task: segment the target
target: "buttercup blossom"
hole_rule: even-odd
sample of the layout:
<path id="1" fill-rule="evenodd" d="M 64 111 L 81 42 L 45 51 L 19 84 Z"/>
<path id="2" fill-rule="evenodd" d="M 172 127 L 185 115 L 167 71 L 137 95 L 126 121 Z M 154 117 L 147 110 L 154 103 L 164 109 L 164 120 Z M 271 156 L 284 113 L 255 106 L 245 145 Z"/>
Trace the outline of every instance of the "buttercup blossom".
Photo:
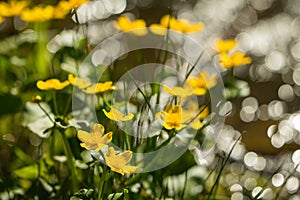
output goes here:
<path id="1" fill-rule="evenodd" d="M 134 116 L 131 112 L 130 114 L 125 116 L 123 113 L 118 110 L 114 108 L 111 108 L 111 109 L 108 113 L 104 108 L 103 111 L 106 117 L 114 121 L 118 121 L 116 122 L 122 121 L 126 121 L 131 120 Z"/>
<path id="2" fill-rule="evenodd" d="M 170 94 L 170 95 L 175 96 L 181 97 L 184 98 L 192 95 L 193 93 L 193 92 L 190 87 L 182 88 L 184 87 L 175 87 L 169 88 L 168 86 L 164 85 L 163 86 L 164 90 Z"/>
<path id="3" fill-rule="evenodd" d="M 237 43 L 238 42 L 234 39 L 232 39 L 224 40 L 218 39 L 216 42 L 216 50 L 219 52 L 227 52 L 231 50 L 235 47 L 236 47 Z"/>
<path id="4" fill-rule="evenodd" d="M 239 52 L 235 52 L 231 55 L 226 54 L 228 53 L 221 53 L 219 56 L 219 61 L 221 65 L 225 68 L 229 69 L 235 67 L 242 66 L 240 65 L 250 64 L 252 61 L 252 59 L 244 54 L 245 53 Z"/>
<path id="5" fill-rule="evenodd" d="M 194 102 L 190 102 L 187 106 L 187 109 L 183 109 L 182 112 L 182 117 L 184 122 L 194 129 L 197 130 L 201 129 L 203 126 L 202 122 L 200 121 L 202 120 L 209 115 L 209 111 L 208 107 L 202 106 L 201 106 L 199 110 L 198 105 L 198 104 Z"/>
<path id="6" fill-rule="evenodd" d="M 10 17 L 20 15 L 25 8 L 27 7 L 28 3 L 27 1 L 21 1 L 11 0 L 7 2 L 0 2 L 0 16 L 5 17 Z"/>
<path id="7" fill-rule="evenodd" d="M 172 105 L 168 107 L 167 107 L 166 111 L 162 111 L 156 114 L 156 117 L 160 117 L 163 121 L 162 125 L 167 129 L 170 130 L 172 129 L 179 130 L 184 127 L 183 123 L 182 114 L 182 109 L 181 105 Z"/>
<path id="8" fill-rule="evenodd" d="M 139 167 L 135 166 L 128 166 L 127 164 L 131 161 L 132 157 L 132 152 L 128 150 L 124 151 L 124 152 L 117 155 L 113 147 L 109 147 L 107 152 L 104 155 L 105 160 L 106 164 L 110 167 L 112 171 L 114 171 L 123 175 L 126 174 L 130 174 L 134 173 L 137 169 Z"/>
<path id="9" fill-rule="evenodd" d="M 95 94 L 105 92 L 110 90 L 114 90 L 115 89 L 115 85 L 114 87 L 112 81 L 108 81 L 108 82 L 101 83 L 97 83 L 86 88 L 82 89 L 82 91 L 88 94 Z"/>
<path id="10" fill-rule="evenodd" d="M 191 77 L 187 80 L 187 84 L 192 88 L 194 94 L 197 95 L 204 95 L 208 89 L 209 89 L 215 86 L 217 82 L 217 78 L 216 74 L 210 75 L 204 71 L 200 72 L 199 71 L 198 77 Z"/>
<path id="11" fill-rule="evenodd" d="M 170 30 L 177 31 L 183 33 L 190 33 L 200 31 L 203 29 L 204 25 L 201 23 L 193 23 L 193 24 L 185 20 L 178 20 L 172 16 L 168 15 L 166 15 L 162 17 L 160 21 L 160 24 L 154 24 L 150 25 L 150 28 L 151 32 L 152 32 L 159 35 L 164 35 L 167 33 L 167 29 L 172 29 Z"/>
<path id="12" fill-rule="evenodd" d="M 74 77 L 74 75 L 70 74 L 69 73 L 68 78 L 69 82 L 74 86 L 78 87 L 79 89 L 83 89 L 88 87 L 91 86 L 91 83 L 87 81 L 86 81 L 83 79 L 78 77 Z"/>
<path id="13" fill-rule="evenodd" d="M 54 14 L 54 7 L 49 5 L 44 7 L 38 6 L 32 7 L 34 8 L 24 10 L 21 14 L 21 18 L 23 21 L 30 22 L 35 22 L 39 21 L 41 22 L 49 20 L 53 18 Z"/>
<path id="14" fill-rule="evenodd" d="M 132 21 L 128 18 L 125 16 L 120 16 L 116 24 L 116 28 L 124 32 L 131 31 L 133 34 L 141 36 L 147 34 L 146 24 L 144 20 L 140 19 Z"/>
<path id="15" fill-rule="evenodd" d="M 41 80 L 37 82 L 36 86 L 41 90 L 60 90 L 64 88 L 70 84 L 69 81 L 60 82 L 60 80 L 56 79 L 49 79 L 45 81 L 41 81 Z"/>
<path id="16" fill-rule="evenodd" d="M 71 9 L 75 9 L 77 8 L 81 5 L 87 2 L 89 0 L 70 0 L 68 1 L 60 1 L 57 6 L 58 7 L 63 9 L 66 10 L 70 11 Z"/>
<path id="17" fill-rule="evenodd" d="M 92 83 L 84 80 L 84 79 L 78 77 L 74 77 L 74 75 L 70 74 L 69 73 L 68 78 L 69 82 L 74 86 L 78 87 L 80 89 L 84 92 L 88 94 L 95 94 L 108 91 L 110 90 L 114 90 L 115 88 L 116 87 L 112 85 L 114 84 L 110 81 L 102 83 L 97 83 L 92 85 Z"/>
<path id="18" fill-rule="evenodd" d="M 107 145 L 112 139 L 112 132 L 106 133 L 108 134 L 103 135 L 104 131 L 105 130 L 103 125 L 99 124 L 94 124 L 93 127 L 92 133 L 90 133 L 80 130 L 78 131 L 77 136 L 82 143 L 80 143 L 81 147 L 86 148 L 84 149 L 98 151 Z"/>

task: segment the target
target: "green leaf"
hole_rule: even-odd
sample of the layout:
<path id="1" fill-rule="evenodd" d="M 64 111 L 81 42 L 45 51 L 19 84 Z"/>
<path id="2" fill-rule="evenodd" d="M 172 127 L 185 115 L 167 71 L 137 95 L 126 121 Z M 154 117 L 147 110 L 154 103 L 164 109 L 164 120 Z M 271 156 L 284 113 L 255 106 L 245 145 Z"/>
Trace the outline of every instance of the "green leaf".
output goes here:
<path id="1" fill-rule="evenodd" d="M 108 195 L 107 199 L 110 200 L 116 200 L 120 198 L 123 194 L 124 193 L 115 193 Z"/>
<path id="2" fill-rule="evenodd" d="M 38 176 L 38 165 L 36 164 L 28 166 L 15 170 L 15 172 L 14 170 L 15 175 L 19 177 L 19 178 L 30 179 L 36 179 Z"/>

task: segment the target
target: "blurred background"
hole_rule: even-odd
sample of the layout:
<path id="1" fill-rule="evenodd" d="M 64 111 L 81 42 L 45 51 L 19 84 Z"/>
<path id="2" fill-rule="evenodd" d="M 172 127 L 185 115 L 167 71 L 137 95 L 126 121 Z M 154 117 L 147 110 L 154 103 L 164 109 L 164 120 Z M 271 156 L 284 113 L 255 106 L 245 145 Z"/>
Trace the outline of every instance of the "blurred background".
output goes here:
<path id="1" fill-rule="evenodd" d="M 242 142 L 232 156 L 235 161 L 227 168 L 234 173 L 224 177 L 223 184 L 227 187 L 233 186 L 233 194 L 231 198 L 236 200 L 241 199 L 238 184 L 254 192 L 260 191 L 255 173 L 273 176 L 272 181 L 273 186 L 278 187 L 284 183 L 282 176 L 287 174 L 300 159 L 299 147 L 300 143 L 300 19 L 300 0 L 163 0 L 96 0 L 88 2 L 77 9 L 78 19 L 71 15 L 63 20 L 52 20 L 49 24 L 47 36 L 49 40 L 46 45 L 48 51 L 53 54 L 57 53 L 63 46 L 71 47 L 75 41 L 86 37 L 91 49 L 109 36 L 119 31 L 113 26 L 120 14 L 126 15 L 132 19 L 144 19 L 148 25 L 159 22 L 160 18 L 166 14 L 170 14 L 180 19 L 185 19 L 192 22 L 202 22 L 205 26 L 204 30 L 188 35 L 209 50 L 214 46 L 217 38 L 229 39 L 236 38 L 238 42 L 238 49 L 248 54 L 254 60 L 251 65 L 234 68 L 234 74 L 237 80 L 233 88 L 226 93 L 228 98 L 225 106 L 230 110 L 217 148 L 221 151 L 225 150 L 229 144 L 236 135 L 242 134 Z M 35 75 L 35 68 L 21 68 L 26 64 L 27 50 L 37 41 L 34 29 L 18 17 L 6 19 L 0 24 L 0 131 L 0 175 L 9 172 L 10 162 L 13 158 L 11 151 L 12 146 L 18 146 L 34 156 L 38 155 L 36 146 L 41 142 L 39 138 L 21 125 L 19 121 L 22 117 L 19 111 L 25 108 L 23 102 L 30 100 L 34 93 L 33 89 L 36 80 L 44 76 L 40 74 Z M 285 194 L 293 200 L 299 200 L 300 168 L 285 184 Z M 59 55 L 64 57 L 63 62 L 60 67 L 70 72 L 74 63 L 73 55 Z M 58 4 L 55 0 L 37 1 L 34 3 Z M 275 193 L 269 192 L 264 199 L 275 199 Z M 281 166 L 284 171 L 273 175 L 274 170 Z M 207 163 L 214 163 L 214 158 L 209 158 Z M 220 72 L 225 76 L 227 71 Z M 26 95 L 20 97 L 21 92 Z M 211 57 L 215 59 L 212 52 Z"/>

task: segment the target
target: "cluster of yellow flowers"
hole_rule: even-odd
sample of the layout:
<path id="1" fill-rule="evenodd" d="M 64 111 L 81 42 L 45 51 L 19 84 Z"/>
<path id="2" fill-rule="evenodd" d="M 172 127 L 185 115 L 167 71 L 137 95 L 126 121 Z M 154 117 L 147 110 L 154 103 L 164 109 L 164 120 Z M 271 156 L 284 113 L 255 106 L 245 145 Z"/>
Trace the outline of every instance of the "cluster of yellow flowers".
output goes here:
<path id="1" fill-rule="evenodd" d="M 88 150 L 100 151 L 102 148 L 107 146 L 110 141 L 111 143 L 112 137 L 112 132 L 107 133 L 103 136 L 104 130 L 105 130 L 103 125 L 99 124 L 94 124 L 92 131 L 92 133 L 90 133 L 80 130 L 78 131 L 77 135 L 80 141 L 83 141 L 80 145 Z M 128 166 L 127 164 L 131 161 L 132 157 L 132 151 L 128 150 L 125 151 L 119 154 L 116 154 L 115 150 L 113 147 L 109 147 L 107 151 L 105 152 L 104 157 L 106 164 L 110 167 L 112 171 L 114 171 L 123 175 L 126 174 L 130 174 L 134 173 L 137 169 L 139 167 L 135 166 Z"/>
<path id="2" fill-rule="evenodd" d="M 244 54 L 243 52 L 238 51 L 234 51 L 234 47 L 235 48 L 237 44 L 236 40 L 233 39 L 225 40 L 218 39 L 216 42 L 216 49 L 219 53 L 219 61 L 222 67 L 229 69 L 235 67 L 242 66 L 240 65 L 250 64 L 252 61 L 252 59 Z"/>
<path id="3" fill-rule="evenodd" d="M 65 17 L 72 9 L 76 9 L 79 6 L 88 1 L 89 0 L 64 0 L 59 2 L 56 6 L 48 5 L 36 5 L 32 7 L 29 7 L 29 2 L 24 0 L 20 1 L 14 0 L 10 0 L 7 2 L 0 2 L 0 23 L 4 21 L 4 19 L 9 17 L 20 16 L 21 19 L 26 22 L 31 22 L 46 21 L 52 19 L 61 19 Z"/>
<path id="4" fill-rule="evenodd" d="M 115 86 L 113 86 L 111 81 L 100 83 L 93 84 L 78 77 L 74 77 L 74 75 L 70 74 L 68 76 L 68 80 L 61 82 L 60 80 L 56 79 L 49 79 L 45 81 L 38 81 L 36 85 L 41 90 L 61 90 L 71 84 L 77 87 L 82 91 L 87 94 L 95 94 L 104 92 L 115 89 Z"/>
<path id="5" fill-rule="evenodd" d="M 188 102 L 187 109 L 183 109 L 182 104 L 171 105 L 167 105 L 165 109 L 157 113 L 155 117 L 162 119 L 162 124 L 166 129 L 171 130 L 171 129 L 180 130 L 188 125 L 194 129 L 198 130 L 203 127 L 202 120 L 207 116 L 209 112 L 208 107 L 202 106 L 199 108 L 198 104 L 194 102 Z M 163 87 L 165 91 L 171 95 L 176 98 L 180 98 L 182 103 L 183 103 L 187 100 L 189 96 L 194 95 L 200 96 L 206 94 L 208 90 L 216 85 L 217 81 L 217 75 L 210 75 L 204 71 L 200 71 L 197 77 L 190 77 L 186 82 L 183 87 L 176 87 L 170 88 L 165 85 Z"/>
<path id="6" fill-rule="evenodd" d="M 204 25 L 201 23 L 193 23 L 193 24 L 185 20 L 179 20 L 170 15 L 166 15 L 161 18 L 160 23 L 161 24 L 154 24 L 150 25 L 150 29 L 152 33 L 160 35 L 166 35 L 168 30 L 168 29 L 182 33 L 191 33 L 195 32 L 200 31 L 203 29 Z M 116 26 L 118 29 L 124 32 L 130 31 L 134 34 L 139 36 L 147 34 L 146 22 L 144 20 L 140 19 L 135 20 L 131 21 L 128 17 L 124 16 L 120 16 L 117 21 Z"/>
<path id="7" fill-rule="evenodd" d="M 74 77 L 74 75 L 70 74 L 68 76 L 68 80 L 62 82 L 57 79 L 49 79 L 45 81 L 38 81 L 36 85 L 41 90 L 61 90 L 71 84 L 75 86 L 84 92 L 88 94 L 94 94 L 111 90 L 115 89 L 115 86 L 113 86 L 111 81 L 103 83 L 99 83 L 93 84 L 83 79 L 78 77 Z M 88 150 L 93 150 L 99 152 L 102 148 L 107 146 L 110 141 L 111 143 L 113 133 L 111 132 L 107 133 L 103 135 L 105 129 L 103 125 L 99 124 L 95 124 L 93 127 L 92 134 L 82 130 L 78 130 L 77 136 L 81 142 L 80 146 Z M 116 154 L 113 147 L 109 147 L 107 151 L 104 156 L 105 161 L 107 165 L 111 168 L 111 170 L 119 173 L 123 175 L 126 174 L 131 174 L 135 172 L 137 168 L 136 166 L 126 166 L 131 161 L 132 157 L 132 151 L 127 150 L 120 154 Z M 103 111 L 107 118 L 114 121 L 125 121 L 130 120 L 135 116 L 131 113 L 126 116 L 121 112 L 115 108 L 111 108 L 109 112 L 103 109 Z M 37 95 L 34 99 L 35 102 L 41 102 L 41 97 Z"/>

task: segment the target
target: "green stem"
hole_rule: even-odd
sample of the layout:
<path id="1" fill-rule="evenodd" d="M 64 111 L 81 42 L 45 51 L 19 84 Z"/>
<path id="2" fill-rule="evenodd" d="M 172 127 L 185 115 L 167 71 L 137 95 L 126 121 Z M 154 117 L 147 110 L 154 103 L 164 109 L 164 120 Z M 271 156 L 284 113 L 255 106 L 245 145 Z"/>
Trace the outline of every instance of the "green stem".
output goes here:
<path id="1" fill-rule="evenodd" d="M 38 22 L 34 24 L 34 28 L 37 34 L 38 38 L 37 45 L 36 43 L 34 58 L 35 62 L 34 64 L 36 67 L 37 72 L 43 76 L 46 76 L 48 71 L 49 61 L 49 57 L 50 59 L 49 52 L 47 51 L 48 35 L 48 31 L 47 33 L 49 23 L 47 22 Z"/>
<path id="2" fill-rule="evenodd" d="M 74 157 L 71 150 L 70 145 L 66 136 L 64 132 L 59 131 L 63 140 L 64 147 L 65 153 L 67 157 L 67 162 L 68 166 L 71 171 L 71 175 L 73 191 L 74 192 L 76 191 L 78 186 L 77 181 L 76 170 L 75 166 Z"/>
<path id="3" fill-rule="evenodd" d="M 98 192 L 98 196 L 97 200 L 103 200 L 103 190 L 104 184 L 106 180 L 106 176 L 107 168 L 105 165 L 103 168 L 102 174 L 100 180 L 100 182 L 98 190 L 99 190 Z"/>
<path id="4" fill-rule="evenodd" d="M 63 117 L 66 118 L 66 113 L 67 115 L 68 108 L 70 105 L 72 99 L 72 95 L 70 95 L 67 102 L 65 109 L 63 113 Z"/>
<path id="5" fill-rule="evenodd" d="M 56 92 L 54 90 L 53 92 L 53 101 L 55 114 L 58 115 L 59 114 L 58 111 L 57 100 L 56 96 Z"/>

